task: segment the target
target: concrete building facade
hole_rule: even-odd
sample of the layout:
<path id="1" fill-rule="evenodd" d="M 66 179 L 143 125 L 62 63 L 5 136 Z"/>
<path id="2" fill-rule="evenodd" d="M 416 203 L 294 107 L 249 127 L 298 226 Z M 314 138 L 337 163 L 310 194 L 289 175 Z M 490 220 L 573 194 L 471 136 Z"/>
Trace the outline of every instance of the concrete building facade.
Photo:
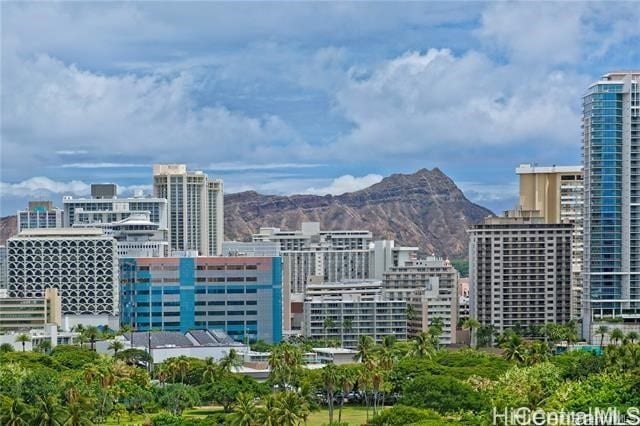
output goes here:
<path id="1" fill-rule="evenodd" d="M 61 302 L 56 288 L 47 288 L 44 293 L 44 297 L 28 298 L 9 298 L 7 290 L 0 290 L 0 331 L 4 332 L 8 330 L 18 331 L 19 330 L 30 330 L 44 327 L 47 324 L 54 324 L 62 327 Z"/>
<path id="2" fill-rule="evenodd" d="M 277 257 L 172 257 L 168 258 L 125 258 L 120 261 L 121 287 L 121 323 L 126 324 L 139 331 L 153 329 L 185 332 L 191 329 L 221 329 L 239 342 L 246 338 L 252 341 L 260 339 L 270 343 L 278 343 L 282 337 L 282 314 L 281 259 Z"/>
<path id="3" fill-rule="evenodd" d="M 61 302 L 62 314 L 70 316 L 86 316 L 87 321 L 94 321 L 101 325 L 109 323 L 110 317 L 117 316 L 119 305 L 117 242 L 111 237 L 105 236 L 100 229 L 90 229 L 59 228 L 55 229 L 32 229 L 23 231 L 7 241 L 8 271 L 8 296 L 14 298 L 43 298 L 47 288 L 57 288 Z"/>
<path id="4" fill-rule="evenodd" d="M 51 201 L 30 201 L 27 208 L 17 212 L 17 233 L 25 229 L 50 228 L 58 228 L 63 226 L 63 214 L 62 210 L 55 208 Z"/>
<path id="5" fill-rule="evenodd" d="M 610 72 L 589 87 L 583 99 L 583 117 L 582 122 L 585 195 L 584 242 L 584 286 L 586 299 L 583 325 L 585 337 L 591 338 L 597 322 L 614 317 L 640 330 L 640 70 L 633 71 Z"/>
<path id="6" fill-rule="evenodd" d="M 542 325 L 550 322 L 564 324 L 571 320 L 571 246 L 573 231 L 573 224 L 546 224 L 537 214 L 527 215 L 520 213 L 513 213 L 506 217 L 486 219 L 484 224 L 474 226 L 470 230 L 469 258 L 470 262 L 470 316 L 485 326 L 494 326 L 496 331 L 501 333 L 517 325 L 524 326 Z"/>
<path id="7" fill-rule="evenodd" d="M 572 244 L 572 297 L 571 304 L 572 319 L 580 319 L 582 315 L 582 297 L 583 293 L 582 276 L 582 268 L 584 252 L 583 239 L 584 188 L 582 166 L 560 166 L 542 167 L 523 164 L 516 169 L 520 181 L 519 208 L 526 211 L 537 211 L 546 223 L 570 223 L 574 225 Z"/>
<path id="8" fill-rule="evenodd" d="M 224 216 L 223 182 L 219 179 L 211 179 L 201 171 L 188 171 L 185 164 L 154 164 L 153 169 L 154 193 L 157 197 L 166 199 L 168 204 L 170 242 L 172 251 L 197 251 L 200 255 L 207 256 L 220 255 L 222 249 Z"/>
<path id="9" fill-rule="evenodd" d="M 444 345 L 455 344 L 459 302 L 458 297 L 458 287 L 459 273 L 448 260 L 436 257 L 428 257 L 423 259 L 407 262 L 403 265 L 391 268 L 384 274 L 383 287 L 393 298 L 407 301 L 411 313 L 408 319 L 408 336 L 415 336 L 424 331 L 428 331 L 430 324 L 437 318 L 442 321 L 443 328 L 440 343 Z"/>
<path id="10" fill-rule="evenodd" d="M 342 282 L 309 285 L 305 294 L 304 305 L 304 336 L 314 339 L 325 338 L 339 341 L 344 348 L 357 348 L 360 336 L 370 336 L 377 342 L 381 342 L 385 336 L 392 335 L 399 339 L 407 339 L 406 301 L 393 298 L 382 290 L 382 281 L 370 280 L 347 280 Z"/>

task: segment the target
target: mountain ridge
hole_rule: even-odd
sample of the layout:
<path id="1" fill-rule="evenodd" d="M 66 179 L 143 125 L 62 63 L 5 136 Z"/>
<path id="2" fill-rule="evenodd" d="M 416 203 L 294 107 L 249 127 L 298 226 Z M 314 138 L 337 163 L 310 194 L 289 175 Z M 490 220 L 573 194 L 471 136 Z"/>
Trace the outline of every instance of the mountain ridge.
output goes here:
<path id="1" fill-rule="evenodd" d="M 308 194 L 280 195 L 265 195 L 252 190 L 237 193 L 225 194 L 225 238 L 231 240 L 246 241 L 262 227 L 276 227 L 286 230 L 297 230 L 304 221 L 318 221 L 323 230 L 357 229 L 371 231 L 375 239 L 395 239 L 397 244 L 419 247 L 422 252 L 453 258 L 466 258 L 468 241 L 467 228 L 494 213 L 489 210 L 468 200 L 450 177 L 436 167 L 431 170 L 424 168 L 410 174 L 395 173 L 364 189 L 337 195 L 312 195 Z M 16 216 L 8 216 L 0 219 L 0 245 L 15 232 Z"/>

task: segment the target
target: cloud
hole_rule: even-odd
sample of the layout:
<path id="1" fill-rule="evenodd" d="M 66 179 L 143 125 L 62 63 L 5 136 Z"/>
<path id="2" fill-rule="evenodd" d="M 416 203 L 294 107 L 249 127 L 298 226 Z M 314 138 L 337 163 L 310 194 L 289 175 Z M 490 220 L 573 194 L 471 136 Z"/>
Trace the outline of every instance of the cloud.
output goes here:
<path id="1" fill-rule="evenodd" d="M 63 181 L 54 180 L 47 177 L 37 176 L 16 183 L 0 182 L 0 191 L 4 197 L 49 197 L 55 195 L 64 195 L 85 196 L 90 195 L 91 189 L 91 185 L 79 180 Z M 142 190 L 149 193 L 153 190 L 151 185 L 118 185 L 118 193 L 122 195 L 132 194 L 135 190 Z"/>
<path id="2" fill-rule="evenodd" d="M 84 155 L 90 153 L 86 150 L 57 150 L 59 151 L 55 151 L 55 154 L 63 156 L 69 156 Z"/>
<path id="3" fill-rule="evenodd" d="M 328 194 L 335 195 L 339 195 L 345 193 L 357 191 L 368 187 L 379 182 L 383 179 L 383 176 L 375 174 L 370 174 L 360 177 L 355 177 L 351 175 L 344 175 L 334 179 L 327 187 L 315 188 L 311 187 L 306 189 L 304 193 L 320 195 L 324 195 Z"/>
<path id="4" fill-rule="evenodd" d="M 514 66 L 495 63 L 485 55 L 472 51 L 459 56 L 447 49 L 430 49 L 425 52 L 409 52 L 383 63 L 369 71 L 364 78 L 353 72 L 348 84 L 336 94 L 337 108 L 353 123 L 353 129 L 331 146 L 330 155 L 339 155 L 357 159 L 400 157 L 412 154 L 421 154 L 434 160 L 445 161 L 461 149 L 484 146 L 492 149 L 513 146 L 538 139 L 553 144 L 573 144 L 580 139 L 580 118 L 579 99 L 589 77 L 563 71 L 541 70 L 524 78 L 525 70 Z"/>
<path id="5" fill-rule="evenodd" d="M 64 168 L 91 169 L 98 168 L 137 168 L 150 167 L 150 164 L 136 163 L 108 163 L 74 163 L 64 164 L 57 167 Z"/>
<path id="6" fill-rule="evenodd" d="M 29 168 L 36 168 L 51 164 L 51 155 L 57 152 L 71 152 L 70 146 L 86 145 L 90 140 L 92 158 L 98 159 L 115 155 L 149 161 L 199 162 L 203 156 L 212 153 L 219 158 L 243 157 L 267 161 L 280 155 L 282 150 L 287 150 L 294 158 L 306 145 L 284 121 L 273 115 L 251 117 L 233 112 L 222 106 L 197 106 L 192 98 L 198 84 L 188 71 L 172 76 L 121 74 L 114 76 L 87 71 L 45 55 L 41 55 L 32 60 L 8 57 L 14 63 L 2 67 L 8 71 L 3 76 L 3 104 L 13 108 L 3 108 L 3 173 Z M 104 161 L 88 161 L 92 163 L 104 163 Z"/>
<path id="7" fill-rule="evenodd" d="M 211 163 L 206 168 L 207 170 L 218 171 L 233 171 L 256 170 L 266 170 L 289 169 L 302 169 L 322 167 L 324 166 L 324 164 L 308 163 L 257 163 L 257 164 L 233 162 L 222 162 L 220 163 Z"/>

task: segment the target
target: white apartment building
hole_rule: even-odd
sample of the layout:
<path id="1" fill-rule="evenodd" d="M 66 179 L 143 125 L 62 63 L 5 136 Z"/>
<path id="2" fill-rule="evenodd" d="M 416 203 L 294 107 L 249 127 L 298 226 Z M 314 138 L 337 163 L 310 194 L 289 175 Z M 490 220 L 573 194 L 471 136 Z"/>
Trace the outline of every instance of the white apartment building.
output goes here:
<path id="1" fill-rule="evenodd" d="M 469 230 L 470 236 L 469 254 L 470 268 L 470 316 L 486 326 L 492 325 L 501 333 L 517 324 L 524 327 L 552 323 L 566 324 L 571 318 L 571 275 L 573 224 L 548 224 L 534 212 L 512 212 L 506 217 L 486 219 L 484 224 L 476 225 Z"/>
<path id="2" fill-rule="evenodd" d="M 253 235 L 253 242 L 268 241 L 280 243 L 280 248 L 283 259 L 283 288 L 289 288 L 290 292 L 299 294 L 304 293 L 306 285 L 310 276 L 322 276 L 326 282 L 335 282 L 347 279 L 369 279 L 370 253 L 369 245 L 373 239 L 370 231 L 351 230 L 343 231 L 321 231 L 318 222 L 304 222 L 300 231 L 282 231 L 278 228 L 261 228 L 259 233 Z"/>
<path id="3" fill-rule="evenodd" d="M 56 228 L 58 229 L 37 229 L 25 230 L 7 241 L 8 277 L 8 295 L 13 298 L 44 298 L 46 288 L 56 288 L 61 299 L 62 315 L 73 316 L 69 321 L 93 325 L 115 324 L 117 329 L 119 290 L 117 244 L 114 238 L 105 235 L 98 229 Z"/>
<path id="4" fill-rule="evenodd" d="M 7 249 L 5 245 L 0 245 L 0 289 L 6 289 L 8 284 L 8 268 Z"/>
<path id="5" fill-rule="evenodd" d="M 442 321 L 443 327 L 440 344 L 449 345 L 456 343 L 456 330 L 458 319 L 459 302 L 458 297 L 458 287 L 459 273 L 448 260 L 432 256 L 427 258 L 407 262 L 403 265 L 391 268 L 384 273 L 383 286 L 385 291 L 394 298 L 406 300 L 412 312 L 408 319 L 408 336 L 415 336 L 421 332 L 428 331 L 430 325 L 434 319 L 438 318 Z"/>
<path id="6" fill-rule="evenodd" d="M 154 190 L 155 196 L 166 199 L 168 204 L 170 242 L 172 251 L 196 251 L 203 256 L 212 256 L 221 254 L 224 229 L 224 211 L 223 182 L 219 179 L 211 179 L 201 171 L 188 171 L 185 164 L 155 164 L 153 168 Z"/>
<path id="7" fill-rule="evenodd" d="M 309 285 L 306 290 L 304 302 L 304 335 L 312 339 L 316 338 L 331 339 L 340 341 L 343 348 L 356 348 L 359 340 L 360 336 L 370 336 L 377 342 L 381 342 L 385 336 L 392 335 L 399 339 L 407 339 L 407 320 L 406 316 L 407 302 L 403 300 L 396 300 L 382 290 L 382 282 L 374 280 L 346 280 L 338 283 L 326 283 Z"/>
<path id="8" fill-rule="evenodd" d="M 55 208 L 51 201 L 30 201 L 27 208 L 17 212 L 17 233 L 25 229 L 48 228 L 57 228 L 62 227 L 63 223 L 62 218 L 63 214 L 62 210 Z"/>

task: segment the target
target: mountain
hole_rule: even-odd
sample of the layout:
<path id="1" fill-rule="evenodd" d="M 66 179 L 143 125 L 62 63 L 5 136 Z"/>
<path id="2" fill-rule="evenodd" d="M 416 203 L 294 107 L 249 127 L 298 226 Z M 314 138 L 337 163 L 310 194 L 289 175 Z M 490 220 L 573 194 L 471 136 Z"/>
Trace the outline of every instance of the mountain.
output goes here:
<path id="1" fill-rule="evenodd" d="M 493 212 L 469 201 L 451 179 L 438 168 L 432 170 L 422 169 L 413 174 L 394 174 L 365 189 L 336 196 L 298 195 L 285 196 L 263 195 L 250 191 L 225 195 L 225 238 L 232 240 L 247 240 L 262 227 L 277 227 L 288 230 L 299 230 L 303 221 L 318 221 L 324 230 L 357 229 L 372 231 L 375 239 L 394 239 L 399 244 L 419 247 L 422 251 L 452 258 L 466 258 L 468 239 L 466 231 L 469 226 L 480 222 Z M 0 219 L 0 245 L 12 235 L 16 229 L 15 215 Z"/>
<path id="2" fill-rule="evenodd" d="M 246 240 L 261 227 L 277 227 L 288 230 L 299 230 L 303 221 L 318 221 L 324 230 L 355 229 L 371 230 L 375 239 L 394 239 L 399 244 L 419 247 L 422 251 L 452 258 L 466 258 L 468 239 L 466 231 L 469 226 L 480 222 L 493 212 L 469 201 L 451 179 L 436 167 L 432 170 L 422 169 L 413 174 L 394 174 L 365 189 L 336 196 L 297 195 L 287 196 L 263 195 L 250 191 L 225 195 L 225 235 L 226 239 Z"/>

